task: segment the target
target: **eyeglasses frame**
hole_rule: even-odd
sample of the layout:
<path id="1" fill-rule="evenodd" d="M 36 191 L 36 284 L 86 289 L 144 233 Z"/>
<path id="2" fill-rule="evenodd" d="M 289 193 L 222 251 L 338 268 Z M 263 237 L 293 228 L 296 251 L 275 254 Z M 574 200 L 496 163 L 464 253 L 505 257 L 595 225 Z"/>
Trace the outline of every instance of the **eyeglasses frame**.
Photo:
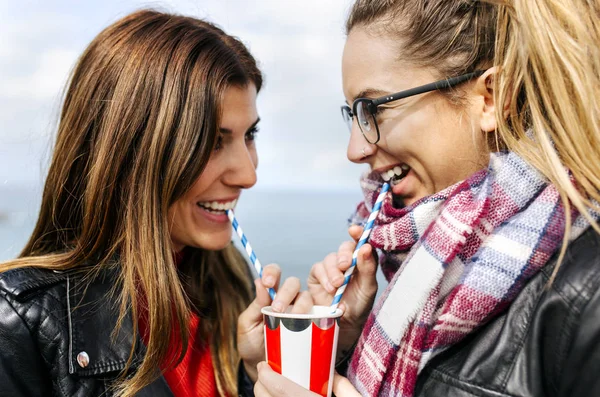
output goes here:
<path id="1" fill-rule="evenodd" d="M 486 70 L 479 70 L 477 71 L 437 81 L 420 86 L 405 90 L 389 95 L 387 95 L 373 99 L 367 98 L 358 98 L 353 101 L 352 108 L 347 104 L 341 106 L 342 115 L 345 119 L 346 112 L 353 121 L 357 113 L 357 107 L 360 102 L 364 102 L 367 110 L 373 119 L 377 134 L 377 138 L 373 143 L 369 140 L 357 121 L 359 128 L 366 141 L 372 144 L 377 144 L 380 139 L 379 127 L 375 117 L 378 106 L 397 100 L 402 99 L 437 90 L 447 89 L 482 75 Z"/>

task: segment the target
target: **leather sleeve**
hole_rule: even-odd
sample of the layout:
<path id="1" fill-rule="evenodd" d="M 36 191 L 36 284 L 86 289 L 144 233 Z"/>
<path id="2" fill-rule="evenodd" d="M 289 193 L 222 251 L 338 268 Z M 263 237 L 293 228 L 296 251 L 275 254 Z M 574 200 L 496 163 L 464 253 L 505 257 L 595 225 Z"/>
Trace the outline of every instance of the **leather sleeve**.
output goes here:
<path id="1" fill-rule="evenodd" d="M 254 384 L 245 371 L 243 361 L 240 361 L 238 372 L 238 397 L 254 397 Z"/>
<path id="2" fill-rule="evenodd" d="M 345 377 L 347 376 L 347 373 L 351 359 L 358 343 L 358 338 L 348 351 L 344 352 L 342 357 L 338 359 L 335 365 L 335 370 L 341 375 Z"/>
<path id="3" fill-rule="evenodd" d="M 335 365 L 335 371 L 343 377 L 347 377 L 347 374 L 349 367 L 350 362 L 355 349 L 358 342 L 358 339 L 351 348 L 344 354 L 342 358 L 338 359 Z M 332 394 L 333 397 L 337 397 L 333 392 Z"/>
<path id="4" fill-rule="evenodd" d="M 26 323 L 4 295 L 0 293 L 0 396 L 18 397 L 47 395 L 51 388 L 51 382 L 45 370 L 43 361 Z"/>
<path id="5" fill-rule="evenodd" d="M 573 327 L 571 347 L 568 352 L 562 365 L 562 372 L 560 379 L 558 397 L 579 397 L 600 396 L 600 290 L 596 289 L 590 293 L 591 297 L 581 297 L 590 299 L 582 310 L 577 324 Z"/>

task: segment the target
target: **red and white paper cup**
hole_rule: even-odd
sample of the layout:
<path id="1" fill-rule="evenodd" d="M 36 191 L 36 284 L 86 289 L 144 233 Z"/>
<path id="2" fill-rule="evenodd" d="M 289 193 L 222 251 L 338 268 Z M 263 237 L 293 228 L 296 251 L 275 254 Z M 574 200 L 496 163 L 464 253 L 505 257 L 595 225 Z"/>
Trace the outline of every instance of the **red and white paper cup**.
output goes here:
<path id="1" fill-rule="evenodd" d="M 339 308 L 332 312 L 332 308 L 328 306 L 314 306 L 311 312 L 307 314 L 298 314 L 274 312 L 270 306 L 262 309 L 264 319 L 266 352 L 267 360 L 272 369 L 307 389 L 326 397 L 331 396 L 336 353 L 339 329 L 339 319 L 343 313 Z"/>

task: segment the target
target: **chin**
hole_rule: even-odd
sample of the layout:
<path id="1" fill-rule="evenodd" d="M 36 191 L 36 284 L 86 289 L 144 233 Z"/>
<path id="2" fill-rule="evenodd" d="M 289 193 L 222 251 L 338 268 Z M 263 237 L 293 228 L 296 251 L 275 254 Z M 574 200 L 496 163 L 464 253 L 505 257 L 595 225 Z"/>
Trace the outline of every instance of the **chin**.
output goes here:
<path id="1" fill-rule="evenodd" d="M 219 233 L 213 233 L 194 240 L 192 245 L 196 248 L 212 251 L 216 251 L 221 250 L 225 248 L 230 244 L 232 237 L 231 230 L 226 233 L 223 232 Z"/>

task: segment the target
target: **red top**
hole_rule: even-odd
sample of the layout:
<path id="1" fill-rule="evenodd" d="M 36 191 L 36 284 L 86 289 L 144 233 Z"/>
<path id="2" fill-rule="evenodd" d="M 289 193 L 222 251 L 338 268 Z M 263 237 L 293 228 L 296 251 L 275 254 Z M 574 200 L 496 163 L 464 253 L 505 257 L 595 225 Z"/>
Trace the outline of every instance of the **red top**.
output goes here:
<path id="1" fill-rule="evenodd" d="M 201 340 L 197 339 L 197 333 L 200 321 L 199 317 L 192 313 L 189 326 L 189 336 L 188 348 L 182 361 L 175 367 L 163 373 L 163 375 L 175 397 L 219 396 L 218 395 L 213 368 L 213 364 L 209 345 Z M 139 321 L 139 331 L 143 338 L 145 343 L 147 343 L 147 324 L 143 315 Z M 184 256 L 175 254 L 175 259 L 178 265 Z M 172 335 L 178 337 L 179 333 L 174 325 Z M 172 342 L 174 347 L 179 345 L 177 340 Z"/>
<path id="2" fill-rule="evenodd" d="M 199 317 L 193 313 L 190 323 L 190 337 L 187 351 L 182 361 L 174 368 L 164 373 L 164 376 L 175 397 L 218 396 L 209 345 L 196 340 L 196 337 L 199 324 Z"/>

